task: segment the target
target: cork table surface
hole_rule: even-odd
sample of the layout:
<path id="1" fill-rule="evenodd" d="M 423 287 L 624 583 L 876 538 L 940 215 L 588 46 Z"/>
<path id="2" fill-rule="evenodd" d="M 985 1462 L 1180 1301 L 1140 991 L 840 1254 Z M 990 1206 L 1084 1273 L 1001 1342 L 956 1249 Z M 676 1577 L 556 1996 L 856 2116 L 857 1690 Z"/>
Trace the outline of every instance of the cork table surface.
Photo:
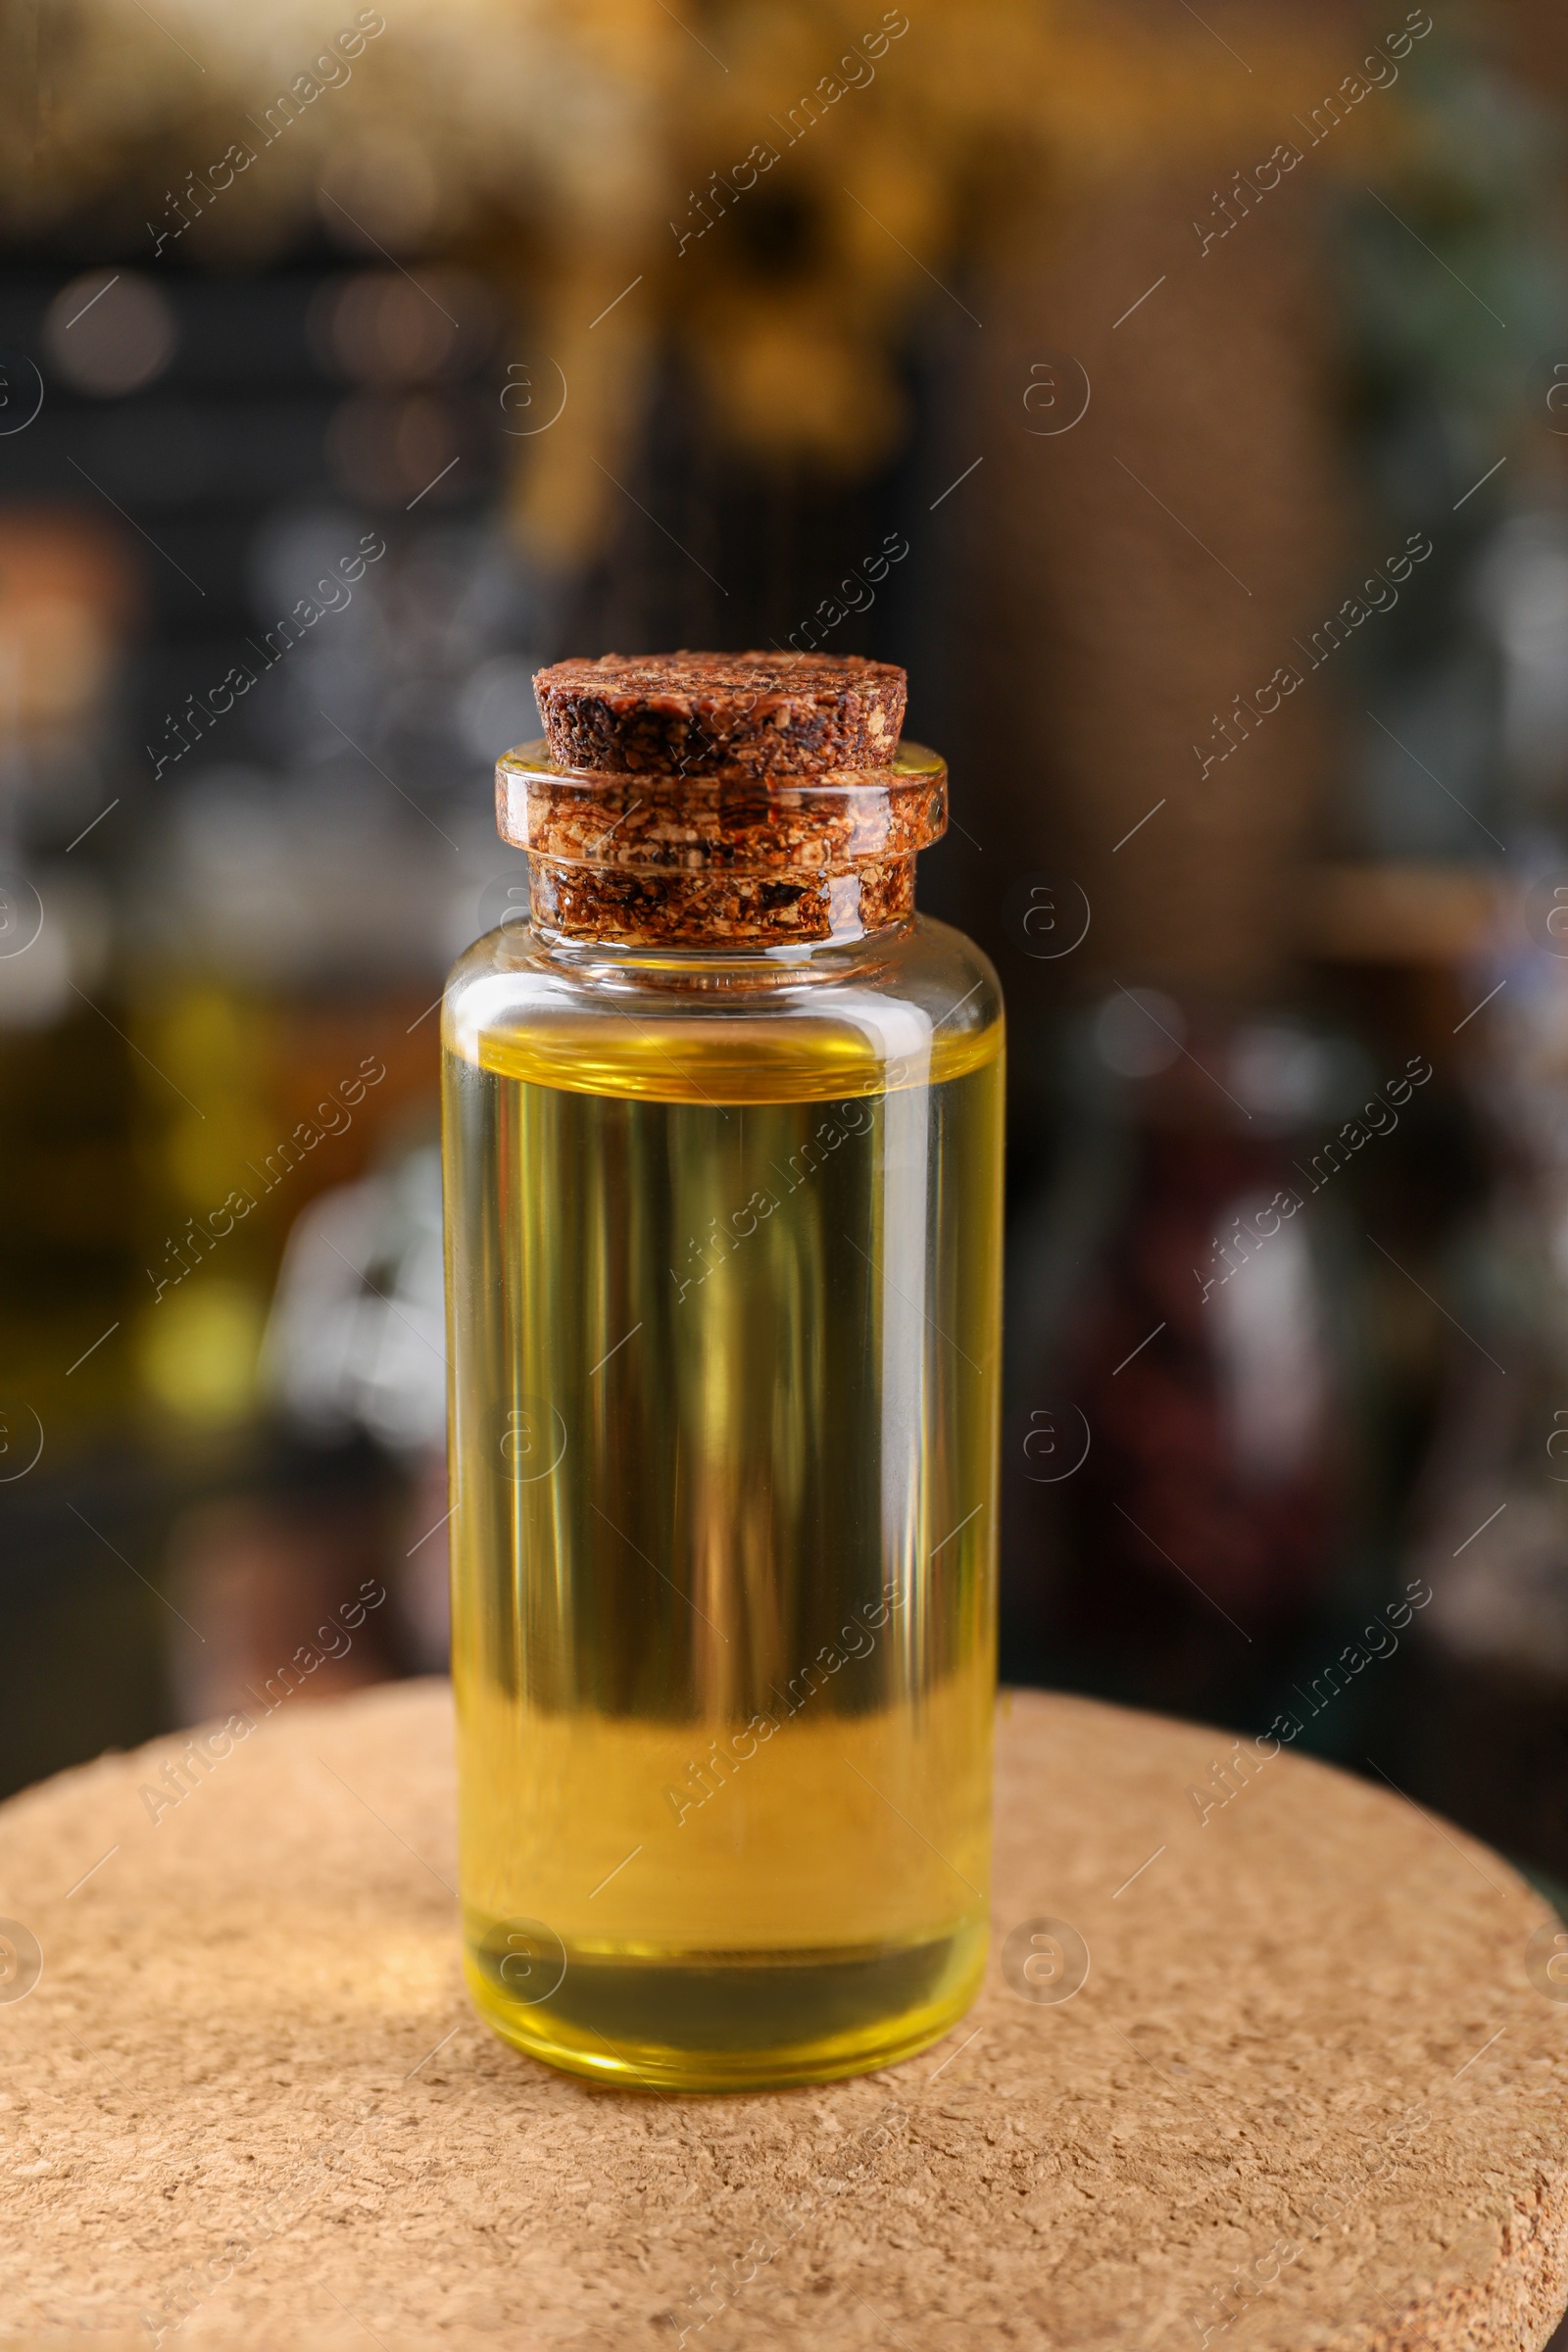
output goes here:
<path id="1" fill-rule="evenodd" d="M 773 2096 L 638 2096 L 558 2077 L 495 2040 L 467 2009 L 457 1963 L 450 1704 L 444 1686 L 420 1683 L 280 1712 L 156 1818 L 141 1796 L 179 1742 L 72 1772 L 0 1808 L 0 2103 L 9 2223 L 0 2238 L 0 2345 L 365 2346 L 795 2347 L 957 2352 L 999 2346 L 1184 2348 L 1540 2347 L 1568 2300 L 1568 1972 L 1551 1914 L 1494 1854 L 1401 1798 L 1292 1755 L 1235 1757 L 1225 1735 L 1063 1698 L 1017 1693 L 1001 1721 L 995 1937 L 985 1993 L 947 2042 L 876 2078 Z"/>

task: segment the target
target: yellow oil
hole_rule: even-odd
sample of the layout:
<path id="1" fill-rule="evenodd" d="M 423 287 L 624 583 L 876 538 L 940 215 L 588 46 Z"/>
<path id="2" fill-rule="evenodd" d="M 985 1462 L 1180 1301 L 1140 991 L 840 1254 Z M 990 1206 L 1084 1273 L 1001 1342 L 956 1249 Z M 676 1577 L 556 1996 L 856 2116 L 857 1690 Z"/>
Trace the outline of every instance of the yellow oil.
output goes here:
<path id="1" fill-rule="evenodd" d="M 999 1355 L 1001 1026 L 993 1016 L 929 1043 L 916 1070 L 890 1059 L 875 1025 L 833 1012 L 784 1019 L 546 1005 L 448 1022 L 445 1098 L 452 1353 L 454 1632 L 466 1964 L 475 2004 L 505 2037 L 557 2066 L 622 2082 L 710 2090 L 826 2079 L 889 2063 L 941 2036 L 974 1996 L 987 1936 Z"/>

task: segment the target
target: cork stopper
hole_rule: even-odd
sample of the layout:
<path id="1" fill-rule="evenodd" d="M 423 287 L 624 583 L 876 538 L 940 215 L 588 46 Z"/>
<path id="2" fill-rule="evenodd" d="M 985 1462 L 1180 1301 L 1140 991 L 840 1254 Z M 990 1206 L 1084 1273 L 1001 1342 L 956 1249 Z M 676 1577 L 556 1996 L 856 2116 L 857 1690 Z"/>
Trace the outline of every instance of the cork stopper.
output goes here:
<path id="1" fill-rule="evenodd" d="M 830 769 L 886 765 L 897 749 L 906 701 L 906 675 L 901 668 L 852 656 L 682 653 L 650 657 L 564 661 L 535 674 L 534 687 L 551 755 L 564 765 L 583 769 L 688 774 L 811 775 Z"/>
<path id="2" fill-rule="evenodd" d="M 853 938 L 902 919 L 913 910 L 913 858 L 946 828 L 946 764 L 932 753 L 898 743 L 907 688 L 903 670 L 855 658 L 688 654 L 559 662 L 534 678 L 546 738 L 506 754 L 497 765 L 497 825 L 502 837 L 530 854 L 533 921 L 558 935 L 638 946 L 772 946 Z"/>

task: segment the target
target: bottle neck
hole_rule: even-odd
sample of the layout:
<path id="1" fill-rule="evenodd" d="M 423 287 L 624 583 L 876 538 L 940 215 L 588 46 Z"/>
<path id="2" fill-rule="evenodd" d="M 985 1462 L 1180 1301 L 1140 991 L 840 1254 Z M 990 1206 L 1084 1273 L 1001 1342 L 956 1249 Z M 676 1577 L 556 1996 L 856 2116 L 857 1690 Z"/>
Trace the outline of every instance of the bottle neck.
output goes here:
<path id="1" fill-rule="evenodd" d="M 497 768 L 497 830 L 529 856 L 532 919 L 541 932 L 565 941 L 640 950 L 746 954 L 857 941 L 906 921 L 913 911 L 915 855 L 940 835 L 946 824 L 946 768 L 936 755 L 906 745 L 886 766 L 782 777 L 564 769 L 535 745 L 506 754 Z"/>
<path id="2" fill-rule="evenodd" d="M 862 858 L 845 873 L 726 873 L 711 867 L 674 872 L 572 863 L 534 854 L 530 856 L 530 920 L 542 931 L 566 940 L 647 949 L 676 948 L 751 953 L 792 946 L 849 944 L 907 919 L 914 906 L 914 856 Z"/>

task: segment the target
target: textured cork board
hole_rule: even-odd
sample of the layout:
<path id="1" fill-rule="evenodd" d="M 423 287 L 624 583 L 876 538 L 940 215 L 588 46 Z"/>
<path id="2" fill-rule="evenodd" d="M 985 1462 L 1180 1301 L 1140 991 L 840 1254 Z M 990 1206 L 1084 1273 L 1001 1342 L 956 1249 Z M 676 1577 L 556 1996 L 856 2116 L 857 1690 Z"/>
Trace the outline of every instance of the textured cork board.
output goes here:
<path id="1" fill-rule="evenodd" d="M 1287 1754 L 1229 1767 L 1225 1736 L 1066 1699 L 1018 1694 L 1001 1722 L 996 1952 L 984 1997 L 945 2044 L 897 2070 L 832 2088 L 709 2100 L 613 2092 L 556 2076 L 495 2041 L 466 2007 L 454 1939 L 451 1731 L 445 1688 L 407 1684 L 333 1704 L 285 1708 L 153 1822 L 142 1799 L 175 1742 L 71 1773 L 0 1809 L 0 1911 L 16 1921 L 9 1995 L 43 1962 L 31 1991 L 0 2001 L 7 2228 L 0 2242 L 0 2342 L 324 2348 L 358 2346 L 773 2347 L 959 2352 L 999 2346 L 1187 2348 L 1539 2348 L 1568 2299 L 1568 2002 L 1554 1997 L 1550 1914 L 1494 1855 L 1391 1793 Z"/>

